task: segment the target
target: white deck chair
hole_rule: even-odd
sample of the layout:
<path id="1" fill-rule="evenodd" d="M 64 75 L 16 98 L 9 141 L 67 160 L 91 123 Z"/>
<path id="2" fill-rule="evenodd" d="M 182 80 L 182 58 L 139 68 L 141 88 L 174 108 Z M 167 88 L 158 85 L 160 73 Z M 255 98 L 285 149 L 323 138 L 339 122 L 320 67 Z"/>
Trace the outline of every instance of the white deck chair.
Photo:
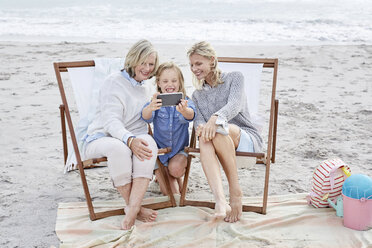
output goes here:
<path id="1" fill-rule="evenodd" d="M 120 209 L 96 213 L 94 209 L 86 178 L 84 168 L 89 168 L 99 166 L 99 164 L 107 161 L 107 157 L 84 160 L 81 153 L 84 143 L 82 140 L 86 133 L 87 128 L 93 119 L 97 105 L 99 90 L 106 76 L 113 72 L 121 69 L 123 64 L 123 60 L 117 58 L 113 59 L 104 58 L 90 61 L 64 62 L 54 63 L 54 67 L 62 100 L 60 107 L 65 168 L 65 172 L 75 169 L 79 169 L 91 220 L 94 220 L 114 215 L 124 214 L 124 210 Z M 68 72 L 79 116 L 79 121 L 76 129 L 74 129 L 69 107 L 67 100 L 64 84 L 66 80 L 62 80 L 61 72 Z M 167 179 L 164 168 L 158 158 L 159 167 L 165 180 L 168 193 L 169 200 L 165 202 L 155 203 L 146 205 L 147 208 L 158 209 L 176 206 L 175 200 L 170 188 L 169 182 Z M 68 146 L 66 127 L 66 120 L 70 134 L 71 142 Z M 169 147 L 163 149 L 159 149 L 158 154 L 163 154 L 170 151 Z M 149 133 L 152 134 L 150 126 L 149 127 Z"/>
<path id="2" fill-rule="evenodd" d="M 219 66 L 223 72 L 238 71 L 242 72 L 244 76 L 246 94 L 252 122 L 261 133 L 263 130 L 263 119 L 259 113 L 259 100 L 262 69 L 273 69 L 273 74 L 271 92 L 270 113 L 267 146 L 266 152 L 258 153 L 236 152 L 237 158 L 237 163 L 258 163 L 266 165 L 263 195 L 263 201 L 262 206 L 253 206 L 243 205 L 243 211 L 251 211 L 259 213 L 266 214 L 266 209 L 267 205 L 270 164 L 275 162 L 276 136 L 277 127 L 278 107 L 279 101 L 275 99 L 278 63 L 278 59 L 261 59 L 239 58 L 233 58 L 222 57 L 218 58 Z M 186 147 L 185 150 L 189 155 L 184 181 L 183 188 L 181 192 L 180 206 L 190 205 L 195 206 L 202 206 L 211 208 L 215 208 L 215 202 L 188 200 L 186 198 L 187 187 L 191 164 L 192 159 L 196 154 L 200 153 L 200 149 L 196 147 L 195 126 L 191 136 L 190 147 Z M 248 158 L 248 161 L 244 159 L 239 158 Z"/>

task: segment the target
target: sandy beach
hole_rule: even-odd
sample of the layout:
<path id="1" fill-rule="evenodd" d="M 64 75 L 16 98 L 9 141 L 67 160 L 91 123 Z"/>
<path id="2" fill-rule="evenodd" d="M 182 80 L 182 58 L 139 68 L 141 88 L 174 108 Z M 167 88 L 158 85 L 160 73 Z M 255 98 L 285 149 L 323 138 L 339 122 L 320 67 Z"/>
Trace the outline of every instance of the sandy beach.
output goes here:
<path id="1" fill-rule="evenodd" d="M 89 60 L 99 57 L 123 57 L 132 43 L 123 44 L 102 42 L 92 43 L 52 43 L 0 42 L 0 162 L 1 166 L 0 181 L 0 247 L 58 247 L 59 241 L 54 231 L 56 219 L 58 202 L 68 202 L 85 201 L 79 175 L 76 171 L 63 175 L 63 157 L 59 108 L 61 102 L 52 62 Z M 330 158 L 339 157 L 349 165 L 353 173 L 360 173 L 372 176 L 372 45 L 313 45 L 309 46 L 213 44 L 219 56 L 229 56 L 279 59 L 279 67 L 277 89 L 277 97 L 280 101 L 279 112 L 276 162 L 271 169 L 269 195 L 295 194 L 309 191 L 313 171 L 320 162 Z M 163 62 L 171 60 L 179 65 L 185 73 L 188 95 L 192 94 L 191 77 L 185 50 L 193 43 L 154 43 Z M 88 171 L 88 182 L 95 200 L 112 200 L 120 198 L 110 181 L 107 169 Z M 255 196 L 261 193 L 263 182 L 260 177 L 264 167 L 257 166 L 253 169 L 239 169 L 240 182 L 247 196 Z M 206 180 L 198 160 L 194 160 L 189 186 L 189 197 L 211 196 Z M 159 196 L 160 192 L 156 184 L 152 182 L 146 196 Z M 269 88 L 262 87 L 263 92 Z"/>

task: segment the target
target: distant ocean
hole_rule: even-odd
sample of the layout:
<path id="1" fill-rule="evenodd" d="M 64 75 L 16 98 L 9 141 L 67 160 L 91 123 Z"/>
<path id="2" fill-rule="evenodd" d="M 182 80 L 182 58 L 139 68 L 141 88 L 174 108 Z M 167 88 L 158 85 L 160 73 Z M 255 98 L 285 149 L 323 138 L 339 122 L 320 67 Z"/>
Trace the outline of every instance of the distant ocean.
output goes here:
<path id="1" fill-rule="evenodd" d="M 155 41 L 171 42 L 205 40 L 229 43 L 268 43 L 299 44 L 308 43 L 335 44 L 372 44 L 372 0 L 366 0 L 74 0 L 0 0 L 0 40 L 5 41 L 121 41 L 135 40 L 145 38 Z"/>

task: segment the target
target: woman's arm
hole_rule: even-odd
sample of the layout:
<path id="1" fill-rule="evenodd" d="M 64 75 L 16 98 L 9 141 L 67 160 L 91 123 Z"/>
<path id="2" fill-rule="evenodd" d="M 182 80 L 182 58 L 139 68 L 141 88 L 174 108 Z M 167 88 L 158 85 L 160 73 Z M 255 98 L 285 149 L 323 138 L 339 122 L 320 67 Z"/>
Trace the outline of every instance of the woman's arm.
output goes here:
<path id="1" fill-rule="evenodd" d="M 243 99 L 244 95 L 244 77 L 242 73 L 240 72 L 231 72 L 230 74 L 229 72 L 229 77 L 233 77 L 231 79 L 231 83 L 229 88 L 229 92 L 225 93 L 228 94 L 228 100 L 226 105 L 216 112 L 215 111 L 215 115 L 219 116 L 228 121 L 232 119 L 241 111 L 242 105 L 246 100 L 247 99 Z"/>
<path id="2" fill-rule="evenodd" d="M 204 125 L 206 122 L 206 121 L 199 108 L 198 99 L 198 97 L 195 92 L 194 92 L 192 96 L 192 100 L 194 104 L 196 110 L 196 114 L 194 118 L 194 126 L 197 127 L 200 125 Z"/>
<path id="3" fill-rule="evenodd" d="M 206 124 L 202 128 L 198 128 L 198 133 L 201 138 L 205 141 L 212 140 L 215 136 L 217 128 L 217 124 L 222 124 L 232 119 L 238 114 L 241 109 L 242 103 L 246 99 L 242 99 L 244 95 L 244 78 L 241 72 L 233 72 L 228 75 L 232 77 L 230 85 L 228 88 L 228 92 L 224 92 L 228 97 L 227 104 L 220 109 L 211 116 Z M 218 119 L 222 119 L 222 123 L 216 123 Z"/>
<path id="4" fill-rule="evenodd" d="M 100 110 L 101 114 L 100 118 L 102 122 L 104 130 L 113 137 L 122 140 L 126 134 L 132 134 L 124 126 L 123 122 L 124 116 L 123 116 L 126 107 L 124 102 L 125 96 L 122 92 L 121 86 L 120 88 L 116 82 L 117 78 L 108 78 L 104 84 L 100 91 Z"/>
<path id="5" fill-rule="evenodd" d="M 198 100 L 198 96 L 197 96 L 194 91 L 193 97 L 193 101 L 195 105 L 196 111 L 196 116 L 194 120 L 194 125 L 196 132 L 196 136 L 199 137 L 199 136 L 205 141 L 207 141 L 212 138 L 210 138 L 208 138 L 210 132 L 211 133 L 213 138 L 215 134 L 216 129 L 215 120 L 214 118 L 217 118 L 217 116 L 213 117 L 213 115 L 208 121 L 208 122 L 205 121 L 206 119 L 202 114 L 199 107 Z"/>

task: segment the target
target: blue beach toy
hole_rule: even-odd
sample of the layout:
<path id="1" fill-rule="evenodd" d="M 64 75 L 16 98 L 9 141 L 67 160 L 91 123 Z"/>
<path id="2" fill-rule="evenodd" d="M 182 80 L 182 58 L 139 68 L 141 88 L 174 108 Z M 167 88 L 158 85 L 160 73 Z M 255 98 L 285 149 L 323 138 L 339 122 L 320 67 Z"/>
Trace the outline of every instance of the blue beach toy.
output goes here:
<path id="1" fill-rule="evenodd" d="M 367 198 L 368 200 L 368 197 L 372 196 L 372 178 L 366 175 L 360 174 L 352 174 L 351 176 L 346 179 L 343 185 L 342 190 L 342 194 L 348 197 L 355 199 Z"/>
<path id="2" fill-rule="evenodd" d="M 359 230 L 363 231 L 372 228 L 372 178 L 362 174 L 353 174 L 346 179 L 343 185 L 342 192 L 343 197 L 344 219 L 344 226 L 355 230 Z"/>

